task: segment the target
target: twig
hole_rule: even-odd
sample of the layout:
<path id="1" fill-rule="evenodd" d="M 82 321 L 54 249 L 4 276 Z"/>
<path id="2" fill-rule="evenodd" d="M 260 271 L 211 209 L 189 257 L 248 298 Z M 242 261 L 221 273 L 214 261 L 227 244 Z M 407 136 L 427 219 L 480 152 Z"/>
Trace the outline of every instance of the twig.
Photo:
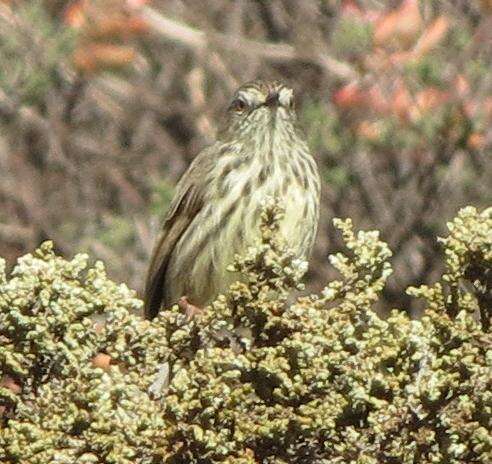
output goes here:
<path id="1" fill-rule="evenodd" d="M 141 13 L 143 18 L 154 32 L 169 40 L 176 42 L 193 49 L 201 49 L 211 44 L 216 43 L 222 47 L 230 50 L 248 52 L 272 61 L 281 62 L 300 60 L 314 61 L 318 65 L 324 68 L 333 75 L 345 80 L 353 79 L 358 75 L 350 65 L 323 54 L 314 57 L 299 53 L 293 46 L 282 43 L 271 43 L 236 37 L 216 32 L 208 34 L 202 31 L 168 18 L 150 7 L 144 7 Z"/>
<path id="2" fill-rule="evenodd" d="M 35 233 L 33 228 L 20 225 L 16 224 L 6 224 L 0 223 L 0 236 L 4 242 L 17 243 L 23 244 L 28 243 L 32 244 L 35 237 Z"/>

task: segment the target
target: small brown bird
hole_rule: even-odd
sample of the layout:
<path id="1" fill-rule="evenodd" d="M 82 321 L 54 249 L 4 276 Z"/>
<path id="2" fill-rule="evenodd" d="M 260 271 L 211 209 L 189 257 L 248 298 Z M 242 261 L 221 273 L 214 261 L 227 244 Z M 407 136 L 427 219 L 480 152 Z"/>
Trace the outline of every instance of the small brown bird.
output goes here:
<path id="1" fill-rule="evenodd" d="M 317 167 L 297 126 L 292 90 L 278 81 L 271 82 L 258 80 L 241 86 L 237 91 L 227 112 L 225 125 L 219 133 L 217 141 L 199 153 L 177 184 L 176 193 L 165 218 L 161 233 L 154 251 L 147 277 L 145 293 L 145 316 L 150 319 L 156 316 L 161 308 L 166 308 L 179 301 L 191 307 L 206 305 L 227 288 L 240 277 L 226 270 L 236 254 L 242 254 L 260 238 L 259 224 L 263 201 L 268 197 L 278 198 L 285 209 L 285 215 L 280 225 L 280 232 L 299 258 L 307 259 L 313 244 L 318 224 L 320 183 Z"/>

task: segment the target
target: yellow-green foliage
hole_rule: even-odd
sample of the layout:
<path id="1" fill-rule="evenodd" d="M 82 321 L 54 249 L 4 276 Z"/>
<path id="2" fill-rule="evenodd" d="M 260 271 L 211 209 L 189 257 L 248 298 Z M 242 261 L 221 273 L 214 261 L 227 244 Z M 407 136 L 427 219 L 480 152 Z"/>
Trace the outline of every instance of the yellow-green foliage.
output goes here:
<path id="1" fill-rule="evenodd" d="M 10 277 L 0 274 L 0 358 L 2 421 L 0 425 L 0 461 L 10 463 L 256 463 L 486 463 L 492 461 L 492 355 L 489 329 L 492 264 L 492 208 L 481 213 L 466 207 L 449 226 L 450 234 L 443 242 L 447 269 L 440 283 L 408 292 L 427 301 L 427 308 L 421 320 L 411 320 L 405 312 L 394 310 L 385 321 L 372 310 L 390 272 L 390 251 L 375 232 L 354 232 L 350 221 L 334 221 L 343 234 L 348 252 L 330 257 L 342 278 L 328 284 L 321 296 L 303 297 L 289 304 L 288 295 L 298 284 L 307 265 L 295 259 L 276 236 L 277 220 L 283 211 L 271 203 L 263 214 L 262 243 L 235 262 L 232 268 L 246 277 L 189 322 L 176 306 L 151 323 L 137 316 L 141 303 L 130 289 L 109 281 L 100 262 L 87 271 L 87 256 L 79 255 L 69 262 L 55 255 L 49 242 L 20 260 Z M 93 360 L 100 352 L 110 356 L 111 365 L 104 367 Z"/>

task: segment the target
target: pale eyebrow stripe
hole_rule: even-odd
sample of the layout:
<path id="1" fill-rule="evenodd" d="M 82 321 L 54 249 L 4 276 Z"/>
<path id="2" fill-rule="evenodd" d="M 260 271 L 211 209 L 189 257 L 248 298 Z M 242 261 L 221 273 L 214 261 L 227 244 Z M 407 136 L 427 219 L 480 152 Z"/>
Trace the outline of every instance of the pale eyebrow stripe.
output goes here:
<path id="1" fill-rule="evenodd" d="M 289 88 L 285 87 L 283 87 L 279 89 L 279 97 L 280 103 L 284 105 L 286 104 L 293 99 L 293 90 Z"/>
<path id="2" fill-rule="evenodd" d="M 254 89 L 247 89 L 249 90 L 245 90 L 238 92 L 238 96 L 242 97 L 245 100 L 250 104 L 253 105 L 257 105 L 261 103 L 262 103 L 262 99 L 263 95 L 259 92 Z"/>

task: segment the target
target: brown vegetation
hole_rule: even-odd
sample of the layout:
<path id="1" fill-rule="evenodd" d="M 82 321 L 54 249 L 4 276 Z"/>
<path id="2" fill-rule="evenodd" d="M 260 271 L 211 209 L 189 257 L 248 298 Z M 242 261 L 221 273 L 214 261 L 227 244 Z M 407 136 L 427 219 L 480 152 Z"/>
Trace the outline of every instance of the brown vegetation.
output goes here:
<path id="1" fill-rule="evenodd" d="M 410 0 L 392 2 L 357 1 L 211 1 L 49 0 L 0 2 L 0 254 L 11 260 L 50 237 L 65 254 L 86 250 L 105 261 L 112 276 L 140 289 L 154 236 L 178 178 L 195 154 L 211 139 L 233 89 L 240 83 L 256 77 L 278 77 L 293 85 L 298 96 L 298 112 L 324 177 L 322 223 L 310 271 L 312 287 L 319 290 L 331 275 L 325 264 L 327 255 L 342 246 L 331 224 L 332 217 L 352 217 L 358 227 L 378 228 L 395 253 L 394 273 L 384 293 L 385 306 L 410 307 L 401 297 L 405 286 L 433 281 L 440 272 L 436 235 L 443 234 L 443 223 L 465 205 L 487 206 L 492 201 L 490 150 L 492 144 L 491 13 L 488 2 L 470 1 L 419 2 Z"/>

